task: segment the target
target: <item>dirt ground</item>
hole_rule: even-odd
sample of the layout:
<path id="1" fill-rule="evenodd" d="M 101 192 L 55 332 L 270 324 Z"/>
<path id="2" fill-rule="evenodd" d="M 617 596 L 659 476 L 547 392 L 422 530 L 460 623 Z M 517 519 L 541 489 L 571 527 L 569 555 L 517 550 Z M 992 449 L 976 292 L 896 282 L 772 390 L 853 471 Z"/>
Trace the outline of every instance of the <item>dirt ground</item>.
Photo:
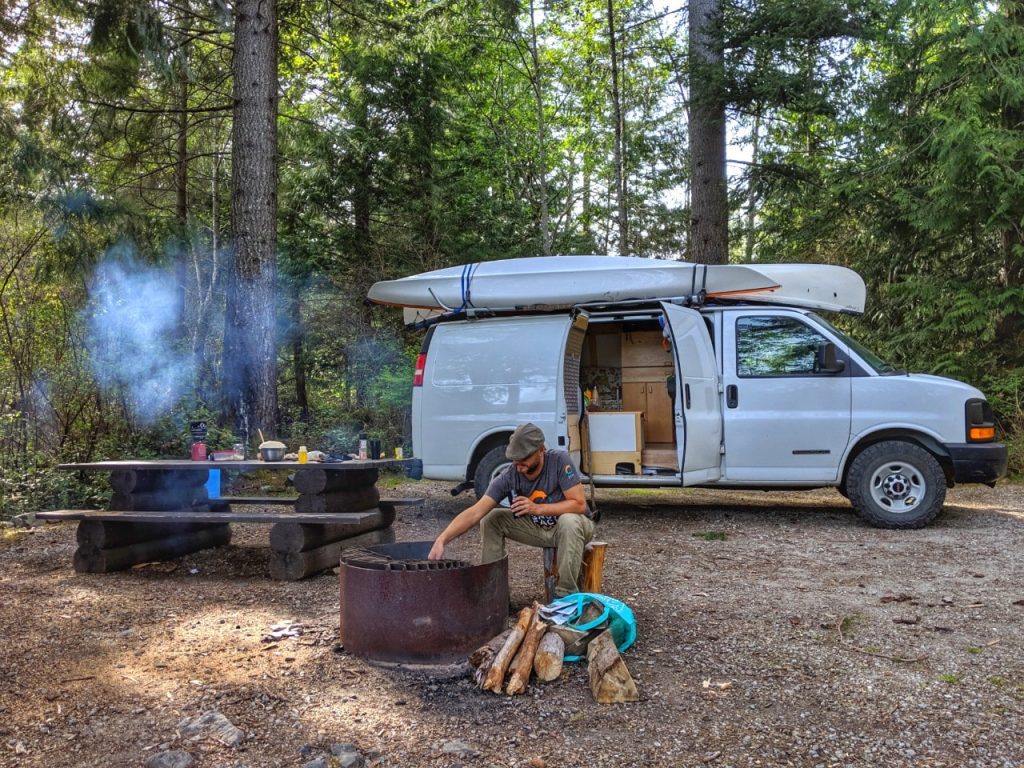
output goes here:
<path id="1" fill-rule="evenodd" d="M 267 578 L 267 528 L 238 525 L 231 546 L 112 575 L 76 575 L 71 568 L 75 525 L 44 526 L 23 534 L 0 529 L 0 766 L 142 766 L 159 753 L 178 751 L 179 765 L 240 767 L 330 765 L 435 766 L 1024 766 L 1024 487 L 954 489 L 939 520 L 921 531 L 884 531 L 864 526 L 835 492 L 600 491 L 599 537 L 610 543 L 603 590 L 634 608 L 639 640 L 624 656 L 642 695 L 638 704 L 598 705 L 592 700 L 584 665 L 570 665 L 561 678 L 515 697 L 479 692 L 466 677 L 447 679 L 372 666 L 338 647 L 338 578 L 331 573 L 293 584 Z M 402 510 L 395 527 L 399 540 L 431 539 L 470 498 L 450 498 L 447 484 L 401 484 L 388 493 L 429 496 L 424 508 Z M 512 601 L 517 608 L 540 596 L 542 578 L 539 551 L 513 547 L 510 574 Z M 190 736 L 182 721 L 215 711 L 236 727 L 234 748 L 209 731 Z M 474 532 L 456 543 L 449 554 L 475 560 L 479 544 Z M 304 634 L 263 642 L 280 622 L 301 623 Z"/>

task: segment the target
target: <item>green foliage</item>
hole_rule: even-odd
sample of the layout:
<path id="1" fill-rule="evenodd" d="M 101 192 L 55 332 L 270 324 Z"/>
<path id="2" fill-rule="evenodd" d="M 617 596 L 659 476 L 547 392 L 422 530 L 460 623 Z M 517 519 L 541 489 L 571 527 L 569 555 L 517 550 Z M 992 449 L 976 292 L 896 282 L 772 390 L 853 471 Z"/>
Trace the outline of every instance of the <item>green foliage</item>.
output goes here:
<path id="1" fill-rule="evenodd" d="M 411 369 L 421 339 L 400 331 L 398 313 L 362 304 L 371 282 L 460 263 L 534 254 L 615 251 L 616 241 L 607 2 L 549 2 L 530 19 L 531 4 L 469 0 L 430 4 L 360 0 L 343 5 L 318 1 L 281 7 L 280 223 L 280 438 L 336 452 L 353 450 L 359 431 L 366 429 L 390 448 L 407 440 Z M 216 423 L 230 214 L 230 21 L 219 4 L 154 5 L 130 0 L 46 0 L 2 17 L 0 61 L 0 435 L 0 463 L 7 513 L 80 493 L 70 478 L 41 481 L 39 473 L 61 460 L 186 454 L 190 418 L 209 418 L 211 447 L 229 447 L 236 435 Z M 726 4 L 722 27 L 730 117 L 736 137 L 757 149 L 733 183 L 735 249 L 765 261 L 808 261 L 848 265 L 864 275 L 870 291 L 866 316 L 841 323 L 896 366 L 961 378 L 979 386 L 993 402 L 1016 472 L 1024 471 L 1024 23 L 1018 4 L 943 0 L 772 0 Z M 647 0 L 613 3 L 621 55 L 630 251 L 674 258 L 687 250 L 685 14 L 657 12 Z M 139 263 L 177 270 L 186 312 L 171 348 L 192 356 L 192 392 L 154 424 L 141 424 L 126 391 L 96 385 L 82 317 L 92 268 L 114 247 L 130 247 Z"/>

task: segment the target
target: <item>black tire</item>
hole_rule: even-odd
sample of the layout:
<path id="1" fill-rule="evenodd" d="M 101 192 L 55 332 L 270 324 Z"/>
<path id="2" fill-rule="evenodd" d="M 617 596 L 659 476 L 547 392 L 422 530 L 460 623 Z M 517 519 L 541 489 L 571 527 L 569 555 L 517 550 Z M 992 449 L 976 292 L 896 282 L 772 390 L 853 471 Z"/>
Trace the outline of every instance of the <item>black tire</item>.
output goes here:
<path id="1" fill-rule="evenodd" d="M 846 493 L 858 515 L 872 526 L 891 529 L 907 529 L 922 528 L 934 519 L 942 509 L 946 492 L 946 478 L 936 458 L 925 449 L 913 443 L 902 441 L 885 441 L 868 447 L 855 458 L 849 470 L 845 486 Z"/>
<path id="2" fill-rule="evenodd" d="M 478 464 L 474 474 L 474 488 L 477 499 L 481 499 L 492 479 L 512 462 L 505 456 L 506 445 L 502 444 L 493 448 L 485 454 Z M 499 500 L 502 504 L 507 505 L 508 500 Z"/>

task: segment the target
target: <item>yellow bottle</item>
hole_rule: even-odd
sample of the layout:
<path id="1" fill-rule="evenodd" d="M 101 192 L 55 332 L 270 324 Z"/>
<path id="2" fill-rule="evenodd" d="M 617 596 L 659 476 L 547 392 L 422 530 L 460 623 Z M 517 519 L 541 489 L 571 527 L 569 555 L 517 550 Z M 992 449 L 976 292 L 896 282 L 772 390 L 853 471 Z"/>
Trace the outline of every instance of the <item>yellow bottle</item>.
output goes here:
<path id="1" fill-rule="evenodd" d="M 299 464 L 305 464 L 308 460 L 308 453 L 307 449 L 305 445 L 301 445 L 298 450 L 297 456 Z"/>

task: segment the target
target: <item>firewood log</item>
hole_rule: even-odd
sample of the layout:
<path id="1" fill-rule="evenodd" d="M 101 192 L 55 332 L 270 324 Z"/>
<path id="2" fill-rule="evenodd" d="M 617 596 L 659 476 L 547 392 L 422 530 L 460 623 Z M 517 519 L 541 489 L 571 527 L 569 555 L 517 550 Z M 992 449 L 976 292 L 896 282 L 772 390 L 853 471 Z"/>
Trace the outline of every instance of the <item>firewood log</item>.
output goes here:
<path id="1" fill-rule="evenodd" d="M 507 695 L 514 695 L 522 693 L 526 688 L 533 668 L 533 664 L 540 641 L 547 629 L 547 624 L 540 619 L 539 604 L 533 603 L 533 616 L 525 637 L 511 667 L 512 671 L 506 689 Z"/>
<path id="2" fill-rule="evenodd" d="M 540 681 L 549 682 L 558 678 L 561 674 L 565 652 L 565 642 L 558 634 L 549 631 L 545 633 L 540 642 L 534 661 L 534 671 Z"/>
<path id="3" fill-rule="evenodd" d="M 590 642 L 587 651 L 589 683 L 596 703 L 619 703 L 639 700 L 639 695 L 635 684 L 615 644 L 610 630 L 606 630 Z"/>
<path id="4" fill-rule="evenodd" d="M 534 612 L 532 608 L 526 607 L 520 611 L 516 624 L 512 629 L 504 644 L 496 656 L 487 674 L 482 689 L 500 692 L 506 671 L 514 655 L 522 641 L 530 624 Z"/>
<path id="5" fill-rule="evenodd" d="M 511 633 L 512 629 L 507 629 L 470 654 L 469 662 L 473 669 L 473 677 L 478 687 L 482 687 L 485 681 L 488 672 L 494 659 Z"/>

